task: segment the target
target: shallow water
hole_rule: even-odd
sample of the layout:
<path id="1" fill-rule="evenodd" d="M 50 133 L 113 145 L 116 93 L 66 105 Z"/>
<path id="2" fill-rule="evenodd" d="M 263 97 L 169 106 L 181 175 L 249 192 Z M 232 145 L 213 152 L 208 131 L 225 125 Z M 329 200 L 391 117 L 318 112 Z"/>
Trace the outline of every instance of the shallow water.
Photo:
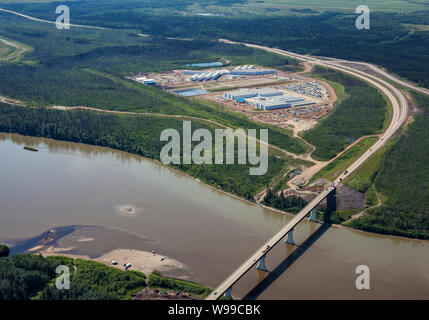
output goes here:
<path id="1" fill-rule="evenodd" d="M 37 235 L 53 227 L 79 224 L 96 225 L 125 230 L 151 238 L 154 249 L 187 265 L 192 275 L 191 280 L 215 287 L 278 230 L 290 220 L 290 216 L 259 207 L 215 190 L 189 177 L 147 159 L 105 148 L 0 133 L 0 238 L 23 238 Z M 270 299 L 287 299 L 404 298 L 429 299 L 429 242 L 366 233 L 343 228 L 318 229 L 320 225 L 304 221 L 296 229 L 294 235 L 296 243 L 301 244 L 315 231 L 314 240 L 305 242 L 294 255 L 299 256 L 294 261 L 284 260 L 297 247 L 280 244 L 267 256 L 267 266 L 271 271 L 277 268 L 252 294 L 251 298 Z M 234 288 L 233 295 L 240 298 L 248 294 L 266 274 L 251 270 Z M 370 267 L 371 290 L 360 291 L 355 288 L 355 267 L 362 264 Z M 38 146 L 39 152 L 31 152 L 23 149 L 24 145 Z M 121 214 L 121 206 L 134 208 L 132 214 Z"/>

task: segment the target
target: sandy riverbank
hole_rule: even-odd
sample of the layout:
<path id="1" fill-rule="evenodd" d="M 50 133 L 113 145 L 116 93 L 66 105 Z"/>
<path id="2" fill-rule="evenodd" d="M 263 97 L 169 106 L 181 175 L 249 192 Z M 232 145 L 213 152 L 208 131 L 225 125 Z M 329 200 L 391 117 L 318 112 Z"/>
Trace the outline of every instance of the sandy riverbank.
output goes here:
<path id="1" fill-rule="evenodd" d="M 112 260 L 118 263 L 115 267 L 123 269 L 125 264 L 132 264 L 130 270 L 134 270 L 149 274 L 155 270 L 159 270 L 165 275 L 183 278 L 188 278 L 188 272 L 186 266 L 182 263 L 157 251 L 157 242 L 147 238 L 126 231 L 107 228 L 99 226 L 66 226 L 51 229 L 33 238 L 16 241 L 12 248 L 13 254 L 22 253 L 41 254 L 45 256 L 61 255 L 77 259 L 86 259 L 96 261 L 108 265 L 112 265 Z"/>
<path id="2" fill-rule="evenodd" d="M 124 269 L 124 264 L 132 263 L 130 270 L 139 271 L 148 274 L 152 273 L 154 270 L 158 270 L 165 274 L 177 273 L 184 269 L 183 265 L 178 261 L 168 257 L 154 253 L 140 250 L 128 249 L 116 249 L 106 253 L 101 256 L 96 258 L 92 258 L 87 255 L 71 254 L 66 252 L 77 248 L 59 248 L 51 246 L 41 249 L 39 245 L 34 252 L 30 249 L 29 251 L 33 253 L 42 254 L 44 256 L 59 256 L 57 255 L 67 256 L 76 259 L 84 259 L 96 261 L 104 264 L 113 266 L 111 261 L 116 261 L 118 264 L 114 266 L 120 269 Z"/>

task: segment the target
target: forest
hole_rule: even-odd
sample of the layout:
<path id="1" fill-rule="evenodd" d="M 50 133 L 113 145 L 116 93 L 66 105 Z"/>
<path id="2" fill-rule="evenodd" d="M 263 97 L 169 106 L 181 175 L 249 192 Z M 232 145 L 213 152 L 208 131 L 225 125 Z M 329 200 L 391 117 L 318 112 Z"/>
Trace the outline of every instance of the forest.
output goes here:
<path id="1" fill-rule="evenodd" d="M 339 83 L 344 86 L 346 97 L 335 106 L 335 110 L 324 119 L 313 129 L 301 136 L 317 148 L 311 155 L 318 160 L 328 160 L 334 157 L 347 146 L 363 136 L 379 133 L 383 127 L 386 110 L 386 102 L 383 97 L 376 89 L 365 83 L 353 77 L 343 74 L 339 72 L 316 67 L 315 74 L 329 81 Z"/>
<path id="2" fill-rule="evenodd" d="M 159 160 L 161 148 L 167 142 L 160 142 L 160 133 L 167 128 L 177 129 L 181 134 L 183 127 L 183 123 L 181 119 L 151 116 L 121 116 L 81 110 L 65 111 L 41 108 L 28 108 L 16 107 L 0 103 L 0 132 L 9 132 L 38 137 L 42 137 L 108 147 L 146 157 L 152 159 Z M 259 176 L 249 175 L 250 164 L 237 164 L 211 165 L 206 164 L 202 165 L 173 165 L 171 166 L 216 187 L 253 201 L 253 196 L 261 190 L 275 178 L 282 175 L 290 166 L 295 167 L 299 165 L 309 165 L 309 163 L 284 156 L 282 157 L 269 155 L 268 161 L 268 171 L 265 175 Z M 214 139 L 214 131 L 215 126 L 192 120 L 192 129 L 204 128 L 211 131 Z M 236 146 L 235 153 L 239 152 Z"/>
<path id="3" fill-rule="evenodd" d="M 287 212 L 292 213 L 297 213 L 307 205 L 307 202 L 303 199 L 299 197 L 295 196 L 291 196 L 285 197 L 282 191 L 280 194 L 275 193 L 271 188 L 267 187 L 267 191 L 262 203 L 265 205 Z"/>
<path id="4" fill-rule="evenodd" d="M 288 16 L 260 16 L 254 15 L 234 17 L 183 16 L 182 14 L 157 11 L 168 5 L 152 3 L 154 11 L 137 10 L 137 2 L 130 1 L 118 10 L 118 3 L 108 0 L 102 8 L 89 0 L 83 7 L 70 3 L 73 14 L 73 22 L 115 28 L 107 31 L 75 29 L 71 32 L 60 32 L 51 26 L 0 13 L 0 34 L 33 48 L 19 59 L 0 65 L 1 94 L 22 100 L 32 106 L 61 105 L 84 105 L 107 109 L 193 116 L 213 120 L 234 128 L 265 128 L 265 125 L 255 123 L 218 105 L 175 96 L 154 88 L 142 87 L 123 78 L 135 72 L 161 71 L 177 68 L 189 63 L 225 58 L 233 64 L 253 64 L 279 68 L 297 68 L 296 61 L 241 46 L 229 46 L 212 40 L 223 38 L 277 47 L 299 53 L 319 55 L 371 62 L 380 65 L 401 76 L 429 88 L 429 33 L 416 26 L 429 25 L 429 11 L 407 13 L 373 12 L 371 31 L 358 31 L 355 27 L 355 15 L 343 12 L 306 13 Z M 425 97 L 413 95 L 422 112 L 418 114 L 398 142 L 388 148 L 378 169 L 371 178 L 377 191 L 387 198 L 382 206 L 371 210 L 369 215 L 352 221 L 350 225 L 364 230 L 423 238 L 428 238 L 428 206 L 426 194 L 428 177 L 426 164 L 427 154 L 428 101 Z M 0 131 L 11 132 L 110 147 L 157 159 L 160 149 L 159 132 L 166 127 L 180 129 L 180 120 L 145 116 L 117 116 L 88 112 L 65 112 L 33 108 L 23 109 L 1 104 L 0 109 Z M 361 136 L 378 133 L 383 127 L 386 114 L 386 102 L 376 89 L 354 78 L 339 73 L 317 68 L 314 75 L 344 86 L 345 94 L 332 114 L 327 117 L 313 130 L 302 136 L 317 147 L 312 156 L 320 160 L 328 160 Z M 177 166 L 175 167 L 214 186 L 249 199 L 286 171 L 288 167 L 301 164 L 289 158 L 271 156 L 268 174 L 256 178 L 248 175 L 248 166 Z M 269 127 L 270 143 L 293 153 L 304 154 L 309 152 L 309 146 L 292 136 L 290 131 Z M 54 3 L 26 4 L 14 4 L 1 5 L 51 20 L 55 18 Z M 297 210 L 302 204 L 296 199 L 279 199 L 274 195 L 265 200 L 280 209 Z M 164 37 L 193 38 L 193 41 L 168 40 Z M 170 0 L 172 9 L 178 10 L 183 5 Z M 149 38 L 137 36 L 137 32 L 152 34 Z M 200 122 L 199 126 L 213 130 L 212 126 Z"/>
<path id="5" fill-rule="evenodd" d="M 215 121 L 234 128 L 267 128 L 270 132 L 270 143 L 291 152 L 301 154 L 309 151 L 309 147 L 302 141 L 293 137 L 290 131 L 249 121 L 247 117 L 228 110 L 221 105 L 177 96 L 159 89 L 140 85 L 124 78 L 139 72 L 157 71 L 183 67 L 188 63 L 205 61 L 210 58 L 217 59 L 223 58 L 242 63 L 262 64 L 279 67 L 293 65 L 296 61 L 241 46 L 232 46 L 207 40 L 195 41 L 180 41 L 161 39 L 146 39 L 122 30 L 111 31 L 75 30 L 70 33 L 62 33 L 50 26 L 31 22 L 22 24 L 18 18 L 11 17 L 7 22 L 0 19 L 0 34 L 21 41 L 34 49 L 19 60 L 12 63 L 0 64 L 0 94 L 23 101 L 34 106 L 60 105 L 67 106 L 83 106 L 122 111 L 133 111 L 194 116 Z"/>
<path id="6" fill-rule="evenodd" d="M 107 0 L 101 9 L 98 1 L 87 1 L 83 4 L 70 2 L 69 6 L 73 13 L 74 22 L 78 23 L 116 28 L 134 29 L 146 34 L 162 37 L 206 37 L 211 39 L 224 38 L 275 47 L 300 53 L 317 55 L 369 62 L 380 65 L 401 76 L 429 88 L 429 67 L 425 61 L 429 60 L 429 32 L 412 26 L 429 25 L 429 10 L 402 13 L 396 12 L 371 12 L 371 30 L 357 30 L 355 26 L 357 15 L 352 12 L 328 11 L 320 13 L 310 12 L 302 14 L 293 13 L 280 15 L 266 14 L 253 14 L 213 16 L 184 15 L 183 10 L 191 1 L 177 3 L 173 1 L 156 5 L 152 2 L 144 4 L 129 0 L 127 6 L 112 0 Z M 55 4 L 49 3 L 37 4 L 4 4 L 3 7 L 25 12 L 41 18 L 55 20 Z"/>
<path id="7" fill-rule="evenodd" d="M 413 93 L 414 101 L 421 111 L 408 126 L 405 132 L 394 145 L 387 149 L 382 159 L 380 166 L 375 173 L 374 184 L 377 191 L 382 194 L 385 199 L 382 206 L 371 210 L 367 216 L 351 221 L 349 225 L 364 230 L 375 232 L 429 239 L 429 169 L 428 165 L 429 151 L 429 98 L 420 94 Z"/>
<path id="8" fill-rule="evenodd" d="M 0 301 L 5 300 L 130 300 L 139 292 L 147 286 L 156 289 L 160 288 L 188 294 L 195 296 L 205 296 L 210 293 L 211 289 L 195 283 L 177 279 L 164 277 L 157 271 L 149 275 L 149 279 L 141 272 L 130 270 L 124 271 L 112 266 L 107 266 L 98 262 L 59 256 L 44 257 L 40 255 L 21 254 L 9 257 L 0 255 Z M 61 265 L 67 266 L 70 271 L 70 289 L 59 290 L 55 286 L 55 281 L 57 277 L 56 268 Z M 0 244 L 0 248 L 7 247 Z"/>

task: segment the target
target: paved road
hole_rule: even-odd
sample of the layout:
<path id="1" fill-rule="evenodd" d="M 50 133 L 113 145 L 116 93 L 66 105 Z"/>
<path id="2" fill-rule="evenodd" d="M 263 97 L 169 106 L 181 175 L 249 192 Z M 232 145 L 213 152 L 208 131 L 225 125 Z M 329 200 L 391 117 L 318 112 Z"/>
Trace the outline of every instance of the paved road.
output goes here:
<path id="1" fill-rule="evenodd" d="M 401 79 L 395 76 L 390 74 L 383 69 L 377 66 L 368 63 L 355 61 L 350 61 L 339 59 L 331 59 L 327 58 L 325 59 L 329 59 L 329 61 L 341 64 L 349 64 L 360 65 L 372 70 L 385 78 L 398 84 L 426 95 L 429 95 L 429 89 L 419 87 L 414 84 Z M 322 60 L 326 57 L 321 57 Z"/>
<path id="2" fill-rule="evenodd" d="M 405 122 L 408 111 L 408 105 L 405 97 L 400 90 L 384 80 L 380 78 L 341 64 L 349 61 L 344 60 L 333 60 L 325 61 L 321 59 L 297 54 L 287 51 L 252 44 L 242 43 L 221 39 L 220 41 L 233 44 L 242 44 L 246 46 L 256 48 L 291 57 L 303 61 L 344 72 L 361 79 L 369 83 L 377 88 L 387 96 L 391 103 L 393 108 L 393 113 L 390 125 L 386 131 L 370 150 L 369 150 L 347 169 L 347 173 L 338 178 L 334 183 L 315 198 L 281 230 L 276 234 L 248 259 L 221 284 L 212 294 L 207 297 L 207 300 L 217 300 L 251 268 L 264 256 L 315 207 L 340 183 L 345 178 L 353 172 L 361 165 L 375 152 L 383 146 L 386 142 L 401 126 Z M 425 94 L 429 94 L 429 90 L 417 87 L 394 77 L 375 66 L 365 63 L 360 63 L 365 65 L 392 81 Z M 0 11 L 14 14 L 35 21 L 54 24 L 55 22 L 39 19 L 12 11 L 0 8 Z M 70 25 L 72 26 L 95 29 L 104 29 L 106 28 L 77 25 Z"/>
<path id="3" fill-rule="evenodd" d="M 278 243 L 314 208 L 322 201 L 326 198 L 341 181 L 346 178 L 367 160 L 374 153 L 383 146 L 386 142 L 401 126 L 405 122 L 408 112 L 408 104 L 406 99 L 402 92 L 392 85 L 384 80 L 368 74 L 359 70 L 344 66 L 337 62 L 333 61 L 324 61 L 309 56 L 305 56 L 282 50 L 256 45 L 244 43 L 240 43 L 247 46 L 264 50 L 291 57 L 300 60 L 310 62 L 314 64 L 340 71 L 364 80 L 377 88 L 386 95 L 392 105 L 393 113 L 390 125 L 386 131 L 375 144 L 347 169 L 346 173 L 341 176 L 329 187 L 322 192 L 314 199 L 302 210 L 283 228 L 269 240 L 239 267 L 210 294 L 206 299 L 209 300 L 217 300 Z M 237 44 L 239 43 L 227 40 L 219 40 L 228 43 Z"/>
<path id="4" fill-rule="evenodd" d="M 8 13 L 22 17 L 33 21 L 51 24 L 56 24 L 56 22 L 42 19 L 37 18 L 14 11 L 1 8 L 0 7 L 0 12 L 3 12 Z M 70 24 L 70 27 L 77 27 L 90 29 L 101 30 L 109 30 L 108 28 L 93 26 L 82 25 L 76 24 Z"/>
<path id="5" fill-rule="evenodd" d="M 330 186 L 323 191 L 315 198 L 303 209 L 283 228 L 260 248 L 238 268 L 224 281 L 205 299 L 208 300 L 217 300 L 244 275 L 279 242 L 302 220 L 308 215 L 313 208 L 314 208 L 327 197 L 329 193 L 333 191 L 336 187 Z"/>

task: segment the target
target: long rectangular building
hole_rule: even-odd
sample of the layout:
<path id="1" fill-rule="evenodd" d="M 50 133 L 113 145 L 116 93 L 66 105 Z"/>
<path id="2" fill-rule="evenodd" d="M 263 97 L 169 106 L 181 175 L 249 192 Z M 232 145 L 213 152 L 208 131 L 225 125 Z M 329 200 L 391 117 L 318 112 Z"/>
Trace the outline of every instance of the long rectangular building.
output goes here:
<path id="1" fill-rule="evenodd" d="M 235 75 L 252 76 L 264 75 L 273 74 L 277 74 L 277 71 L 273 70 L 259 69 L 235 69 L 230 71 L 231 75 Z"/>
<path id="2" fill-rule="evenodd" d="M 236 100 L 240 98 L 245 99 L 257 97 L 267 97 L 282 96 L 283 92 L 278 90 L 272 89 L 263 88 L 261 89 L 241 89 L 237 91 L 226 93 L 224 95 L 225 98 L 232 100 Z"/>
<path id="3" fill-rule="evenodd" d="M 256 97 L 258 96 L 258 94 L 255 90 L 247 89 L 241 89 L 237 91 L 229 92 L 224 93 L 224 97 L 227 99 L 231 100 L 244 99 Z"/>
<path id="4" fill-rule="evenodd" d="M 253 105 L 258 108 L 264 110 L 273 110 L 278 109 L 289 108 L 299 106 L 316 104 L 313 102 L 308 101 L 305 99 L 300 97 L 296 97 L 291 95 L 284 95 L 264 96 L 260 95 L 257 97 L 251 98 L 245 101 Z"/>
<path id="5" fill-rule="evenodd" d="M 258 93 L 259 96 L 264 97 L 282 96 L 283 94 L 283 92 L 278 90 L 272 89 L 263 88 L 261 89 L 255 89 L 255 92 Z"/>

